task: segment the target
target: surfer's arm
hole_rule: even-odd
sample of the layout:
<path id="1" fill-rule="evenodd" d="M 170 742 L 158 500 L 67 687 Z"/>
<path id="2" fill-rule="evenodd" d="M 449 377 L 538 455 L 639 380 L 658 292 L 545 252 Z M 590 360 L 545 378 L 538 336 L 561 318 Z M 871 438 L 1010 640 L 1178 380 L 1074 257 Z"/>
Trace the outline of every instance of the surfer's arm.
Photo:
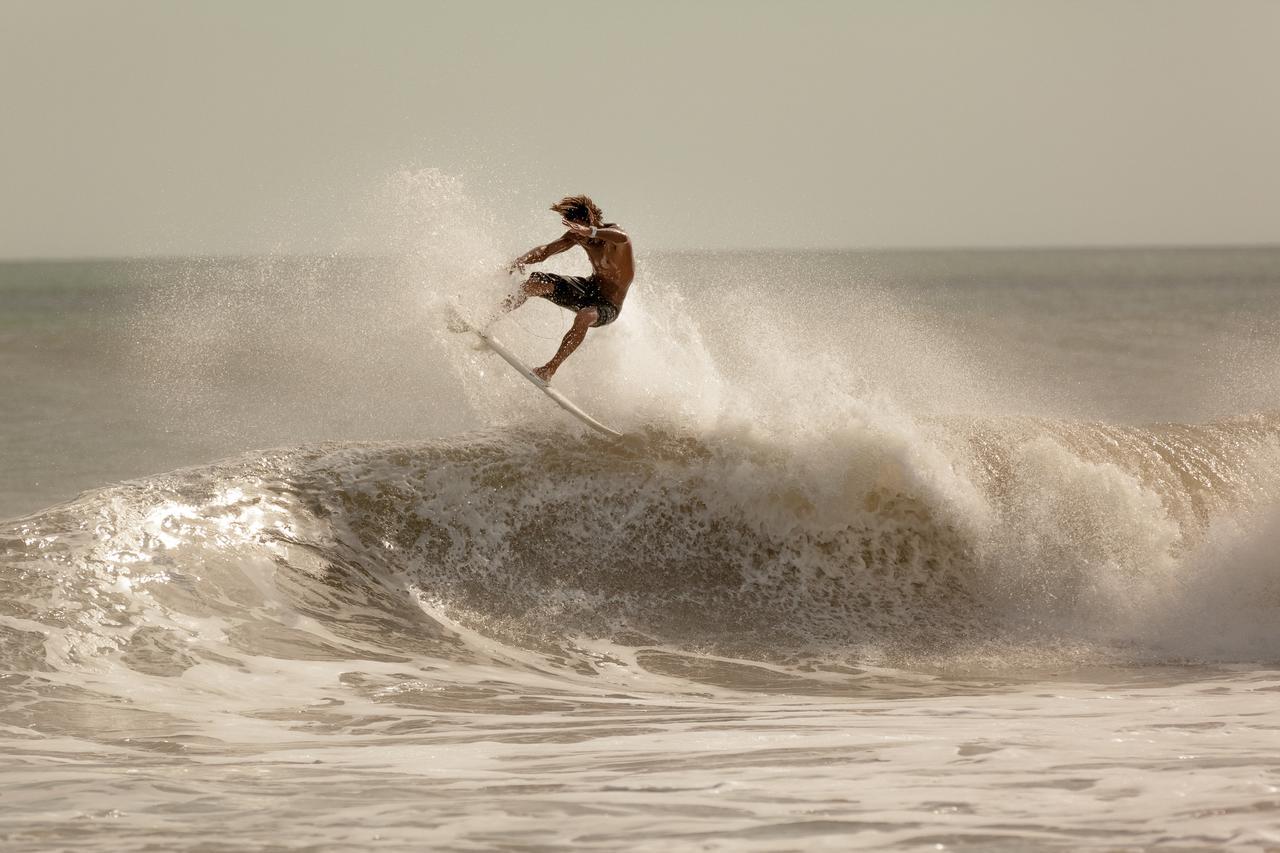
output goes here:
<path id="1" fill-rule="evenodd" d="M 611 243 L 624 243 L 629 239 L 625 232 L 617 228 L 601 227 L 595 228 L 565 219 L 563 221 L 573 234 L 585 239 L 596 239 Z"/>
<path id="2" fill-rule="evenodd" d="M 560 238 L 548 244 L 534 248 L 515 260 L 511 267 L 515 269 L 522 269 L 524 265 L 539 263 L 554 255 L 565 252 L 576 244 L 569 234 L 567 233 Z"/>

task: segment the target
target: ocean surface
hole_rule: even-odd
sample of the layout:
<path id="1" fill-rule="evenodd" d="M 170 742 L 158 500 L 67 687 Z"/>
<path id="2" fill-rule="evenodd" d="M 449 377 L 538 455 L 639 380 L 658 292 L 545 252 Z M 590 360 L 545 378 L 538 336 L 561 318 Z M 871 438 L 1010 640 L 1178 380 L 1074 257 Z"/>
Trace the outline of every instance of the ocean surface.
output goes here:
<path id="1" fill-rule="evenodd" d="M 639 277 L 618 323 L 592 332 L 554 383 L 624 437 L 615 441 L 582 428 L 495 357 L 445 327 L 447 298 L 480 315 L 514 283 L 497 272 L 509 253 L 443 222 L 422 245 L 390 257 L 292 257 L 0 263 L 0 719 L 0 847 L 6 851 L 529 850 L 1280 850 L 1280 249 L 849 253 L 793 252 L 641 254 Z M 533 300 L 494 331 L 533 365 L 547 360 L 568 324 L 565 313 Z M 582 273 L 582 259 L 561 258 L 548 269 Z"/>

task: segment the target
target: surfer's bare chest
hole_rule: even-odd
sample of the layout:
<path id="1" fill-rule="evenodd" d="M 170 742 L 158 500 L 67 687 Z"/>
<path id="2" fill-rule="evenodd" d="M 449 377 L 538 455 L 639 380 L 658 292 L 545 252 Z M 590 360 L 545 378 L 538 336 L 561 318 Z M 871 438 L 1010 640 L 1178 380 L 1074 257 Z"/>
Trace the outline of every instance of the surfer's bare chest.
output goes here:
<path id="1" fill-rule="evenodd" d="M 624 294 L 634 276 L 634 264 L 631 251 L 630 243 L 611 243 L 603 241 L 583 241 L 581 245 L 588 257 L 597 276 L 609 284 L 622 289 Z"/>

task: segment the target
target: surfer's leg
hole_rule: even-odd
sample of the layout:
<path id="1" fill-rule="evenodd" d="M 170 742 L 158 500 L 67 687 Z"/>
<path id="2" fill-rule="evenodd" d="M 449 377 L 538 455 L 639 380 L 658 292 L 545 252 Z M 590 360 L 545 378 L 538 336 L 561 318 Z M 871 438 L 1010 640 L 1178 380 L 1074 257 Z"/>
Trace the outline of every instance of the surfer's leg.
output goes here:
<path id="1" fill-rule="evenodd" d="M 531 372 L 548 383 L 562 363 L 584 340 L 588 329 L 596 322 L 599 316 L 597 309 L 593 307 L 587 307 L 577 312 L 571 327 L 564 337 L 558 351 L 547 364 Z"/>
<path id="2" fill-rule="evenodd" d="M 519 307 L 530 297 L 543 297 L 550 296 L 554 290 L 554 283 L 536 280 L 531 277 L 522 284 L 518 291 L 508 296 L 501 304 L 501 313 L 507 313 Z"/>
<path id="3" fill-rule="evenodd" d="M 500 303 L 498 307 L 485 321 L 482 325 L 482 329 L 486 330 L 502 317 L 521 306 L 530 297 L 548 297 L 554 292 L 555 286 L 550 282 L 539 280 L 532 275 L 516 292 L 509 295 Z"/>

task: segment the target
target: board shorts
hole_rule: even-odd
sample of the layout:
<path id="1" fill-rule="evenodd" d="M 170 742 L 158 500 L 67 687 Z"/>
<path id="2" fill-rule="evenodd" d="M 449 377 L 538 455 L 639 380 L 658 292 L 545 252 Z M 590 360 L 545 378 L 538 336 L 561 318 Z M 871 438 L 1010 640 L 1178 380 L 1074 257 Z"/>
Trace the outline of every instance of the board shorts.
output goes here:
<path id="1" fill-rule="evenodd" d="M 607 325 L 616 319 L 620 310 L 602 294 L 597 280 L 593 277 L 567 276 L 542 272 L 533 272 L 528 280 L 533 282 L 553 284 L 554 292 L 545 298 L 563 308 L 576 312 L 591 307 L 598 311 L 598 319 L 591 326 L 598 327 Z"/>

